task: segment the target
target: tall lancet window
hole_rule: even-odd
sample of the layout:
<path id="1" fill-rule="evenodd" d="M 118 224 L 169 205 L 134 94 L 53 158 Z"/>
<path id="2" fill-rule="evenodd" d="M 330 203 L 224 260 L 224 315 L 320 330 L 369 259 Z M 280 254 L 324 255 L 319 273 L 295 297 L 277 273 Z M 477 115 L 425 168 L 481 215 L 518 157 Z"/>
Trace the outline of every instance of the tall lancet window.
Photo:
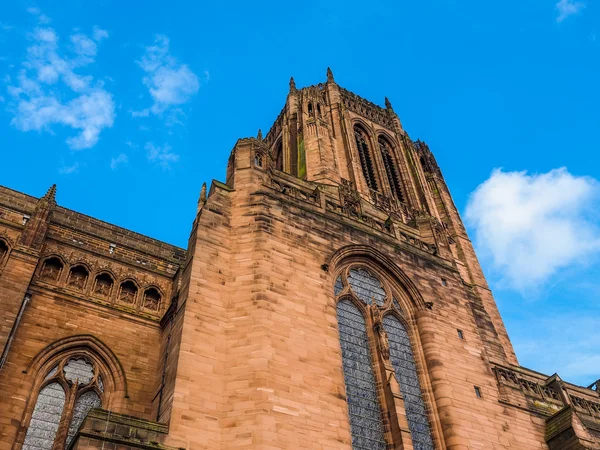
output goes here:
<path id="1" fill-rule="evenodd" d="M 378 384 L 376 380 L 386 380 L 393 373 L 398 381 L 414 450 L 435 450 L 428 415 L 423 397 L 415 360 L 408 332 L 398 315 L 402 316 L 404 312 L 397 299 L 396 290 L 388 278 L 364 265 L 352 264 L 338 275 L 334 287 L 334 294 L 339 300 L 337 306 L 337 317 L 343 369 L 353 449 L 389 449 L 396 432 L 400 431 L 400 423 L 384 422 L 383 417 L 390 417 L 387 412 L 399 407 L 391 391 L 383 391 L 391 388 L 386 384 Z"/>
<path id="2" fill-rule="evenodd" d="M 390 357 L 404 401 L 409 428 L 413 442 L 415 450 L 434 450 L 430 427 L 420 385 L 413 353 L 408 333 L 400 320 L 392 315 L 386 315 L 383 319 L 384 328 L 387 334 L 390 348 Z"/>
<path id="3" fill-rule="evenodd" d="M 368 138 L 366 133 L 360 126 L 355 126 L 354 131 L 356 143 L 362 170 L 364 177 L 369 188 L 373 190 L 378 190 L 378 187 L 374 165 L 368 142 Z"/>
<path id="4" fill-rule="evenodd" d="M 349 413 L 353 449 L 363 449 L 367 450 L 386 449 L 382 420 L 382 411 L 378 397 L 365 320 L 360 310 L 349 300 L 341 300 L 337 306 L 337 315 L 342 356 L 344 377 Z"/>
<path id="5" fill-rule="evenodd" d="M 404 202 L 404 196 L 402 190 L 401 180 L 399 176 L 398 170 L 391 146 L 383 137 L 379 137 L 378 141 L 387 177 L 391 191 L 398 201 Z"/>

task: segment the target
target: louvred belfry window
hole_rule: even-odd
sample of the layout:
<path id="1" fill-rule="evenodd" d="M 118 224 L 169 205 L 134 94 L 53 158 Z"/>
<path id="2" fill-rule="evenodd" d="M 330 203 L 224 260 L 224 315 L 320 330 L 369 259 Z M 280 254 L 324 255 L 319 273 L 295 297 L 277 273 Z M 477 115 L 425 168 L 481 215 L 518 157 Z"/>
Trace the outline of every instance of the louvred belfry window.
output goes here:
<path id="1" fill-rule="evenodd" d="M 362 171 L 366 182 L 369 188 L 376 191 L 378 190 L 378 186 L 376 178 L 376 174 L 370 150 L 366 133 L 360 127 L 356 126 L 354 129 L 355 138 Z"/>
<path id="2" fill-rule="evenodd" d="M 401 391 L 414 450 L 435 450 L 427 412 L 423 397 L 416 364 L 408 332 L 404 324 L 396 315 L 403 313 L 389 282 L 368 267 L 353 264 L 337 276 L 334 286 L 334 295 L 338 297 L 337 318 L 342 357 L 342 362 L 353 449 L 390 449 L 392 434 L 387 439 L 383 418 L 393 405 L 382 405 L 389 396 L 379 391 L 382 387 L 375 381 L 385 379 L 386 374 L 377 372 L 385 369 L 379 364 L 374 364 L 372 354 L 392 365 Z M 381 348 L 389 348 L 386 356 Z M 367 318 L 368 313 L 372 317 L 369 322 Z"/>
<path id="3" fill-rule="evenodd" d="M 102 397 L 104 393 L 104 384 L 98 367 L 90 360 L 84 356 L 69 356 L 58 363 L 45 377 L 36 399 L 23 443 L 22 450 L 50 450 L 54 448 L 67 448 L 75 436 L 80 426 L 90 410 L 102 406 Z"/>
<path id="4" fill-rule="evenodd" d="M 378 141 L 387 177 L 391 191 L 398 201 L 404 202 L 404 196 L 402 190 L 401 181 L 399 176 L 397 166 L 393 154 L 392 149 L 388 142 L 384 138 L 380 137 Z"/>

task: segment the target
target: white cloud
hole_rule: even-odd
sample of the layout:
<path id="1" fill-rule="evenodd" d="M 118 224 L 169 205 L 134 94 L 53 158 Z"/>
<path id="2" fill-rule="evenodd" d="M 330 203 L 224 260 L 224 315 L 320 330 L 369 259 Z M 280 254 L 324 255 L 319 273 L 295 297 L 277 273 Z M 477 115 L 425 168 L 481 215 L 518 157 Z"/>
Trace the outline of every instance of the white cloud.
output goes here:
<path id="1" fill-rule="evenodd" d="M 122 153 L 115 157 L 111 158 L 111 161 L 110 166 L 113 171 L 117 169 L 119 166 L 127 164 L 129 160 L 127 155 L 123 153 Z"/>
<path id="2" fill-rule="evenodd" d="M 567 18 L 580 12 L 585 7 L 584 3 L 573 0 L 559 0 L 556 4 L 556 9 L 558 10 L 559 14 L 556 20 L 560 23 Z"/>
<path id="3" fill-rule="evenodd" d="M 94 62 L 98 45 L 85 34 L 79 33 L 70 36 L 72 57 L 66 56 L 59 46 L 59 38 L 55 30 L 49 27 L 36 27 L 29 37 L 30 43 L 15 84 L 6 86 L 12 100 L 9 104 L 9 109 L 14 115 L 11 124 L 21 131 L 52 132 L 55 125 L 61 125 L 75 130 L 78 134 L 67 138 L 66 142 L 73 149 L 80 149 L 92 147 L 97 143 L 101 132 L 106 128 L 112 127 L 115 117 L 113 96 L 104 89 L 102 82 L 97 81 L 90 75 L 80 74 L 81 69 Z M 32 14 L 41 14 L 37 8 L 30 8 Z M 11 78 L 7 77 L 6 82 L 11 83 Z"/>
<path id="4" fill-rule="evenodd" d="M 77 172 L 79 168 L 79 162 L 78 164 L 77 162 L 70 166 L 64 166 L 59 169 L 59 174 L 64 175 L 69 175 Z"/>
<path id="5" fill-rule="evenodd" d="M 108 31 L 100 28 L 94 25 L 93 30 L 93 39 L 98 42 L 100 42 L 105 39 L 106 39 L 110 36 L 109 35 Z"/>
<path id="6" fill-rule="evenodd" d="M 509 286 L 522 292 L 539 289 L 550 277 L 568 266 L 587 263 L 600 249 L 600 232 L 590 217 L 593 208 L 598 206 L 599 183 L 592 178 L 572 176 L 564 167 L 544 174 L 530 175 L 525 172 L 504 172 L 498 169 L 493 171 L 489 179 L 479 186 L 471 195 L 466 210 L 465 220 L 475 231 L 475 242 L 484 257 L 489 258 L 493 268 Z"/>
<path id="7" fill-rule="evenodd" d="M 169 169 L 172 163 L 179 161 L 179 155 L 175 153 L 171 152 L 172 148 L 168 143 L 162 146 L 156 146 L 151 142 L 147 142 L 144 148 L 146 149 L 147 153 L 148 160 L 155 163 L 159 165 L 164 169 Z"/>
<path id="8" fill-rule="evenodd" d="M 166 36 L 158 35 L 153 45 L 146 47 L 146 51 L 138 65 L 147 73 L 142 82 L 148 88 L 154 104 L 148 109 L 154 114 L 161 114 L 174 106 L 184 104 L 190 101 L 198 92 L 200 85 L 198 78 L 187 65 L 179 63 L 176 59 L 169 54 L 169 40 Z M 142 116 L 147 115 L 147 109 L 140 112 L 133 112 L 134 116 Z"/>

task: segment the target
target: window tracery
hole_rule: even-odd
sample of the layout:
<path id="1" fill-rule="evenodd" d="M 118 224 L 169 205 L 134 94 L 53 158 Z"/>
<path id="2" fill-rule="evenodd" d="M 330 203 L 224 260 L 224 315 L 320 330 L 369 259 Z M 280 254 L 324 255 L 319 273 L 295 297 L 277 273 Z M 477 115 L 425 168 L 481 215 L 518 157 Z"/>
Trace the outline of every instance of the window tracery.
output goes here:
<path id="1" fill-rule="evenodd" d="M 85 267 L 81 265 L 77 265 L 70 269 L 69 276 L 67 281 L 67 285 L 72 288 L 80 290 L 84 289 L 88 279 L 89 275 L 88 271 Z"/>
<path id="2" fill-rule="evenodd" d="M 83 355 L 68 355 L 61 360 L 48 373 L 43 381 L 35 402 L 23 443 L 22 450 L 50 450 L 54 448 L 67 447 L 75 436 L 80 426 L 91 408 L 102 407 L 102 397 L 104 389 L 100 373 L 100 368 L 90 359 Z"/>
<path id="3" fill-rule="evenodd" d="M 54 282 L 58 281 L 63 269 L 63 265 L 59 258 L 55 257 L 52 257 L 45 260 L 43 264 L 42 269 L 40 273 L 40 277 L 42 280 Z"/>
<path id="4" fill-rule="evenodd" d="M 379 272 L 360 264 L 355 263 L 345 267 L 337 277 L 333 287 L 335 296 L 340 298 L 337 305 L 337 315 L 340 340 L 352 439 L 354 449 L 373 448 L 386 448 L 385 435 L 381 419 L 394 405 L 387 405 L 387 395 L 377 391 L 382 388 L 376 383 L 376 379 L 386 379 L 386 374 L 394 373 L 402 395 L 410 433 L 415 450 L 434 450 L 428 414 L 423 397 L 418 372 L 408 331 L 397 315 L 403 313 L 394 288 Z M 379 355 L 381 363 L 373 365 L 371 355 Z M 385 404 L 380 404 L 378 398 Z"/>
<path id="5" fill-rule="evenodd" d="M 360 126 L 355 126 L 354 131 L 357 148 L 363 174 L 368 187 L 373 190 L 377 191 L 378 187 L 376 177 L 373 161 L 368 143 L 368 138 L 366 133 Z"/>
<path id="6" fill-rule="evenodd" d="M 398 201 L 404 203 L 404 197 L 402 189 L 401 180 L 399 176 L 398 170 L 391 146 L 383 137 L 379 137 L 378 141 L 386 173 L 391 191 Z"/>

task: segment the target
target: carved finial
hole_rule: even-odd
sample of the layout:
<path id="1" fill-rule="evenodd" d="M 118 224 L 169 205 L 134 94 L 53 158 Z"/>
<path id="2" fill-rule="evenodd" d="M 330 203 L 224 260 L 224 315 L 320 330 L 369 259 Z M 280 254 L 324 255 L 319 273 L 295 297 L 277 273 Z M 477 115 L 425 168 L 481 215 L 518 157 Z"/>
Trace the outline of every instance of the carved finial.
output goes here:
<path id="1" fill-rule="evenodd" d="M 327 69 L 327 81 L 334 82 L 334 77 L 332 72 L 329 66 Z"/>
<path id="2" fill-rule="evenodd" d="M 296 86 L 295 81 L 293 77 L 293 75 L 290 79 L 289 83 L 290 91 L 294 91 L 296 90 Z"/>
<path id="3" fill-rule="evenodd" d="M 53 184 L 48 190 L 44 197 L 46 199 L 51 201 L 55 201 L 56 191 L 56 184 Z"/>
<path id="4" fill-rule="evenodd" d="M 198 214 L 206 202 L 207 201 L 206 188 L 206 183 L 205 181 L 202 185 L 198 202 L 197 210 L 197 214 Z"/>
<path id="5" fill-rule="evenodd" d="M 257 139 L 260 141 L 264 140 L 263 139 L 262 133 L 261 129 L 258 129 Z"/>
<path id="6" fill-rule="evenodd" d="M 393 110 L 392 105 L 388 98 L 386 96 L 385 98 L 385 105 L 387 109 L 392 110 Z"/>

